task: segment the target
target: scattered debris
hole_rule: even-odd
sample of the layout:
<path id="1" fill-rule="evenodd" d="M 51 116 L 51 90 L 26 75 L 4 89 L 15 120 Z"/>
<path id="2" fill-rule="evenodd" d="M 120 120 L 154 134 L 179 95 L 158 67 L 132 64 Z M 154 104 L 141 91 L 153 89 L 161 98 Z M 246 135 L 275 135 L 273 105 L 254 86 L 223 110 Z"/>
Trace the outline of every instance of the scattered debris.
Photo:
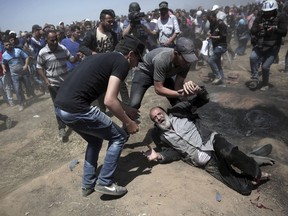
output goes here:
<path id="1" fill-rule="evenodd" d="M 216 201 L 221 202 L 222 198 L 221 194 L 217 191 L 216 194 Z"/>

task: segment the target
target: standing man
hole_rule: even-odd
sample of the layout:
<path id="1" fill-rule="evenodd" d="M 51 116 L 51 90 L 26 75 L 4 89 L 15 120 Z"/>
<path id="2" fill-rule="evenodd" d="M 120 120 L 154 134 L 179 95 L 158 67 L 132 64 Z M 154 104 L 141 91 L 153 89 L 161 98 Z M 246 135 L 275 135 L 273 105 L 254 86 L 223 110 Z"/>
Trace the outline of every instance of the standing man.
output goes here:
<path id="1" fill-rule="evenodd" d="M 141 61 L 135 71 L 135 73 L 132 81 L 130 102 L 130 106 L 139 109 L 145 93 L 149 87 L 154 85 L 155 91 L 158 95 L 167 97 L 171 104 L 174 105 L 180 98 L 189 96 L 195 93 L 199 87 L 191 81 L 185 82 L 184 81 L 190 68 L 190 64 L 198 60 L 194 52 L 194 45 L 192 40 L 184 37 L 181 37 L 177 40 L 175 48 L 161 47 L 154 49 L 145 55 L 142 63 Z M 171 77 L 175 76 L 175 80 L 176 81 Z"/>
<path id="2" fill-rule="evenodd" d="M 43 36 L 44 33 L 42 29 L 39 25 L 36 24 L 32 26 L 32 36 L 30 42 L 30 46 L 32 49 L 33 56 L 30 57 L 30 73 L 32 77 L 34 82 L 38 85 L 43 92 L 44 93 L 48 92 L 47 88 L 44 82 L 39 77 L 39 73 L 38 75 L 36 67 L 37 61 L 37 57 L 39 53 L 39 52 L 46 44 L 45 38 Z"/>
<path id="3" fill-rule="evenodd" d="M 99 53 L 111 52 L 114 51 L 115 47 L 118 42 L 117 35 L 112 29 L 115 21 L 115 12 L 111 9 L 103 9 L 100 14 L 100 22 L 98 27 L 94 30 L 87 32 L 84 38 L 82 43 L 80 44 L 79 51 L 83 53 L 86 56 L 93 55 Z M 121 85 L 121 90 L 120 92 L 122 100 L 127 104 L 129 103 L 129 96 L 127 87 L 124 81 Z M 98 104 L 102 111 L 106 111 L 106 107 L 104 105 L 104 95 L 102 95 L 97 100 Z"/>
<path id="4" fill-rule="evenodd" d="M 71 33 L 71 37 L 69 38 L 64 38 L 61 42 L 61 44 L 65 46 L 71 54 L 73 56 L 77 56 L 77 54 L 79 50 L 79 46 L 80 42 L 79 40 L 81 32 L 80 31 L 80 27 L 75 25 L 72 25 L 70 29 Z M 72 63 L 69 61 L 67 61 L 67 71 L 70 72 L 80 63 L 78 62 Z"/>
<path id="5" fill-rule="evenodd" d="M 282 13 L 278 14 L 278 6 L 277 1 L 273 0 L 268 0 L 262 3 L 262 12 L 258 14 L 256 18 L 250 31 L 252 39 L 251 41 L 253 48 L 250 57 L 251 77 L 251 81 L 249 85 L 250 89 L 254 90 L 258 87 L 259 81 L 259 76 L 258 72 L 259 62 L 263 63 L 262 64 L 262 85 L 260 90 L 264 91 L 269 89 L 269 78 L 270 68 L 278 54 L 281 46 L 282 37 L 285 37 L 287 33 L 287 27 L 286 16 Z"/>
<path id="6" fill-rule="evenodd" d="M 82 183 L 82 196 L 89 196 L 95 190 L 101 193 L 118 196 L 124 195 L 127 191 L 126 187 L 117 186 L 113 181 L 113 176 L 124 144 L 127 140 L 127 136 L 126 132 L 130 134 L 136 133 L 139 129 L 137 125 L 133 120 L 137 117 L 138 111 L 129 107 L 120 101 L 117 96 L 118 96 L 120 85 L 125 79 L 130 69 L 138 64 L 145 47 L 143 43 L 131 35 L 127 35 L 120 41 L 113 52 L 106 53 L 89 56 L 82 61 L 74 70 L 63 84 L 60 89 L 55 100 L 55 107 L 56 115 L 83 138 L 88 142 L 85 156 L 84 169 L 84 173 Z M 105 93 L 104 103 L 114 116 L 118 118 L 123 124 L 125 131 L 117 125 L 96 106 L 91 106 L 91 103 Z M 96 173 L 98 157 L 102 146 L 103 140 L 109 140 L 107 151 L 102 168 L 97 178 Z"/>
<path id="7" fill-rule="evenodd" d="M 169 2 L 164 1 L 159 4 L 160 16 L 157 21 L 156 28 L 155 26 L 154 33 L 158 34 L 158 36 L 159 46 L 164 47 L 169 47 L 173 48 L 175 45 L 175 40 L 177 36 L 180 32 L 179 23 L 178 25 L 177 17 L 169 12 L 168 3 Z"/>
<path id="8" fill-rule="evenodd" d="M 83 53 L 86 56 L 88 56 L 99 53 L 109 52 L 113 51 L 115 47 L 118 42 L 117 37 L 117 35 L 112 29 L 115 19 L 115 14 L 113 10 L 109 10 L 105 9 L 101 11 L 100 16 L 100 22 L 97 28 L 93 30 L 87 31 L 87 32 L 82 42 L 79 47 L 79 51 Z"/>
<path id="9" fill-rule="evenodd" d="M 56 96 L 60 86 L 62 84 L 68 73 L 67 70 L 66 61 L 68 60 L 73 63 L 77 61 L 79 57 L 73 57 L 67 49 L 62 45 L 58 44 L 57 34 L 55 30 L 48 30 L 46 42 L 47 42 L 46 46 L 40 50 L 39 54 L 37 58 L 37 68 L 38 72 L 46 85 L 50 93 L 51 98 L 53 102 Z M 59 136 L 62 140 L 62 142 L 66 142 L 68 138 L 66 134 L 65 128 L 66 128 L 65 124 L 56 116 L 57 122 L 58 124 Z"/>
<path id="10" fill-rule="evenodd" d="M 136 2 L 132 2 L 129 6 L 129 10 L 128 19 L 125 20 L 123 24 L 123 36 L 129 34 L 130 34 L 137 38 L 145 43 L 147 49 L 150 50 L 152 49 L 148 42 L 148 33 L 150 28 L 145 18 L 145 13 L 141 12 L 141 8 L 139 4 Z"/>
<path id="11" fill-rule="evenodd" d="M 9 70 L 11 75 L 14 90 L 15 90 L 16 95 L 19 107 L 19 111 L 22 111 L 24 108 L 25 97 L 24 94 L 22 87 L 22 82 L 23 82 L 26 89 L 26 93 L 30 96 L 34 95 L 34 93 L 31 87 L 30 77 L 28 72 L 29 58 L 27 54 L 22 50 L 21 49 L 12 47 L 11 43 L 10 43 L 9 39 L 5 39 L 4 42 L 5 51 L 2 56 L 2 65 L 3 73 L 6 74 Z"/>
<path id="12" fill-rule="evenodd" d="M 212 84 L 217 85 L 222 83 L 224 79 L 224 74 L 221 61 L 221 57 L 227 50 L 227 25 L 220 19 L 218 19 L 214 10 L 207 15 L 210 23 L 210 31 L 207 35 L 207 36 L 212 42 L 213 51 L 212 55 L 210 55 L 208 59 L 208 63 L 212 70 L 214 77 L 214 81 L 213 79 Z"/>

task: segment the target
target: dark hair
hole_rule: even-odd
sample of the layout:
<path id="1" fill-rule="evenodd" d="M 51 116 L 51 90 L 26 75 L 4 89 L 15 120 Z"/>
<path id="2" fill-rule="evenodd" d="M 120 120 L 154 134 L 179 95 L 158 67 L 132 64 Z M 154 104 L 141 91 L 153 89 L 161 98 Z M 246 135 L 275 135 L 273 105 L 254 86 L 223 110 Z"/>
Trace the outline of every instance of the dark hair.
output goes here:
<path id="1" fill-rule="evenodd" d="M 72 25 L 70 28 L 71 33 L 72 32 L 75 32 L 76 30 L 80 30 L 80 27 L 77 25 Z"/>
<path id="2" fill-rule="evenodd" d="M 45 39 L 47 39 L 47 38 L 49 34 L 49 33 L 53 33 L 57 34 L 57 31 L 55 30 L 50 29 L 46 31 L 45 32 Z"/>
<path id="3" fill-rule="evenodd" d="M 113 18 L 115 18 L 115 14 L 114 10 L 110 9 L 105 9 L 101 11 L 100 16 L 100 20 L 103 20 L 107 14 L 108 15 L 109 15 Z"/>

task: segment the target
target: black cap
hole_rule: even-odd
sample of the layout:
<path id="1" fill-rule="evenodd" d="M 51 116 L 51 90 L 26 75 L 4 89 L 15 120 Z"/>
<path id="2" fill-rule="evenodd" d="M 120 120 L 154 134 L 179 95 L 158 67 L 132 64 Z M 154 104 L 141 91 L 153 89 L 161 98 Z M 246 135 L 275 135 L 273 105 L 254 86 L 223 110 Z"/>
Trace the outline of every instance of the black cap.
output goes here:
<path id="1" fill-rule="evenodd" d="M 159 9 L 168 9 L 168 2 L 164 1 L 162 1 L 159 5 Z"/>
<path id="2" fill-rule="evenodd" d="M 190 63 L 194 62 L 198 60 L 197 56 L 195 54 L 195 49 L 193 41 L 190 39 L 185 37 L 181 37 L 176 40 L 176 45 L 175 50 L 181 54 L 185 60 L 185 61 Z"/>
<path id="3" fill-rule="evenodd" d="M 32 26 L 32 32 L 34 32 L 36 30 L 41 30 L 42 28 L 42 27 L 36 24 Z"/>
<path id="4" fill-rule="evenodd" d="M 115 48 L 116 51 L 123 52 L 127 52 L 131 51 L 135 52 L 135 54 L 139 57 L 139 61 L 142 62 L 143 60 L 143 55 L 142 57 L 145 47 L 144 43 L 135 37 L 131 35 L 125 35 L 118 43 Z"/>

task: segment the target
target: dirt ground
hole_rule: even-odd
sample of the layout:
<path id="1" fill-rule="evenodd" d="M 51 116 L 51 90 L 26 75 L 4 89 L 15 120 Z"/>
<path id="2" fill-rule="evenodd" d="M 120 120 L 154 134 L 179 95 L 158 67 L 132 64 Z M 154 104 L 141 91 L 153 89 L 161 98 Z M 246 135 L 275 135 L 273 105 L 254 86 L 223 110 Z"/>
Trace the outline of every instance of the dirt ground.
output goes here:
<path id="1" fill-rule="evenodd" d="M 0 122 L 0 162 L 1 166 L 0 187 L 0 216 L 19 216 L 23 215 L 36 216 L 78 216 L 99 215 L 104 216 L 125 215 L 129 216 L 204 215 L 249 215 L 253 216 L 288 215 L 288 163 L 287 159 L 288 151 L 288 122 L 287 97 L 288 75 L 280 71 L 284 68 L 284 58 L 288 45 L 287 40 L 279 54 L 280 60 L 278 64 L 273 64 L 271 71 L 271 90 L 264 92 L 247 90 L 246 83 L 250 79 L 249 68 L 249 56 L 252 49 L 248 48 L 246 56 L 237 56 L 231 66 L 224 59 L 225 73 L 228 78 L 226 84 L 221 86 L 213 86 L 207 81 L 210 70 L 207 66 L 198 66 L 187 77 L 206 87 L 210 93 L 211 101 L 206 105 L 198 110 L 200 116 L 207 125 L 224 135 L 230 141 L 246 152 L 261 145 L 269 143 L 273 146 L 271 157 L 276 161 L 276 165 L 263 167 L 264 171 L 270 172 L 272 176 L 270 180 L 252 192 L 251 196 L 243 196 L 226 187 L 203 170 L 193 167 L 180 161 L 165 165 L 160 165 L 146 161 L 141 152 L 148 150 L 145 145 L 151 139 L 144 139 L 148 130 L 152 125 L 148 115 L 149 109 L 155 105 L 168 106 L 166 99 L 156 95 L 151 87 L 146 94 L 141 109 L 141 117 L 140 132 L 131 136 L 124 149 L 121 156 L 115 178 L 118 183 L 127 187 L 128 192 L 125 196 L 118 198 L 102 195 L 96 192 L 84 199 L 81 195 L 81 181 L 83 162 L 86 144 L 76 133 L 71 132 L 68 142 L 62 143 L 58 138 L 58 133 L 51 100 L 48 95 L 39 95 L 37 99 L 28 101 L 30 105 L 19 113 L 17 106 L 10 108 L 5 103 L 0 104 L 1 113 L 9 115 L 13 121 L 13 128 L 5 130 L 5 125 Z M 99 164 L 102 165 L 106 142 L 100 154 Z M 79 162 L 73 170 L 69 168 L 70 164 L 76 158 Z M 217 193 L 222 197 L 220 202 L 216 200 Z"/>

